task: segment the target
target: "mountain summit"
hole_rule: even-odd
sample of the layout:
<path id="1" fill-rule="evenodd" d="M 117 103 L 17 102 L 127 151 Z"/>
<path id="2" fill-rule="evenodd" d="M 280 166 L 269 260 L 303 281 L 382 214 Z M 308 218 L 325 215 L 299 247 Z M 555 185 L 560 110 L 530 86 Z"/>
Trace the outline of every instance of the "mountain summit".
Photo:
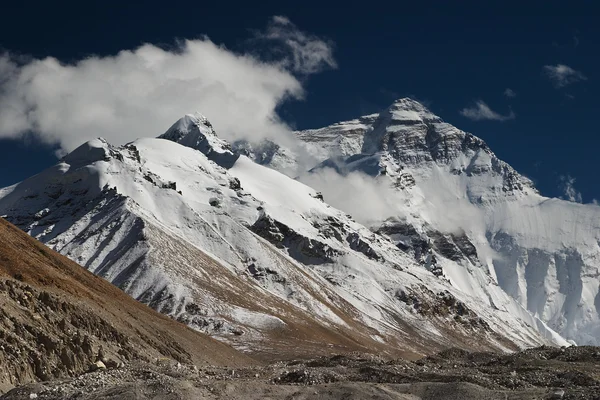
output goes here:
<path id="1" fill-rule="evenodd" d="M 159 139 L 166 139 L 194 149 L 198 150 L 204 154 L 211 160 L 223 166 L 231 167 L 237 158 L 231 151 L 231 146 L 225 141 L 219 138 L 207 118 L 200 113 L 196 112 L 197 113 L 187 114 L 170 127 Z"/>

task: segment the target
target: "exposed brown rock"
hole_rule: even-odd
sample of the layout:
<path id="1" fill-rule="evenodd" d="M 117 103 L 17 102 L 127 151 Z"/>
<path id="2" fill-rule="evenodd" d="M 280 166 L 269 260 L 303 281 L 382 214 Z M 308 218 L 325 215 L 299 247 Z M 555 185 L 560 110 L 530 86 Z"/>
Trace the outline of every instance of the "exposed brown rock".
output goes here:
<path id="1" fill-rule="evenodd" d="M 33 239 L 0 217 L 0 392 L 20 384 L 74 376 L 87 371 L 92 364 L 115 368 L 127 361 L 166 358 L 197 365 L 247 365 L 255 363 L 228 346 L 190 329 L 184 325 L 158 313 L 128 296 L 119 289 Z"/>

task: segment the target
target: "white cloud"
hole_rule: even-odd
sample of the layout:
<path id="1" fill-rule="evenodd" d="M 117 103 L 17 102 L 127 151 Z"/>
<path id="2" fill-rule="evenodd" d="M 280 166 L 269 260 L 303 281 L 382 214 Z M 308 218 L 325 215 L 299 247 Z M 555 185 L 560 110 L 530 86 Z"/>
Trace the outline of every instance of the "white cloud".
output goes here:
<path id="1" fill-rule="evenodd" d="M 276 108 L 288 99 L 301 99 L 304 94 L 303 86 L 294 73 L 309 74 L 335 65 L 330 45 L 310 35 L 300 32 L 286 17 L 274 17 L 261 38 L 286 50 L 268 62 L 252 55 L 235 53 L 205 38 L 180 42 L 175 49 L 165 50 L 149 43 L 133 50 L 124 50 L 113 56 L 93 56 L 67 65 L 54 58 L 21 60 L 9 54 L 0 55 L 0 138 L 20 138 L 34 132 L 43 142 L 59 144 L 63 151 L 70 151 L 85 141 L 102 136 L 116 145 L 141 137 L 158 136 L 184 114 L 198 110 L 208 117 L 222 137 L 230 140 L 244 138 L 285 137 L 291 130 L 277 115 Z"/>
<path id="2" fill-rule="evenodd" d="M 587 77 L 582 73 L 566 65 L 560 64 L 555 65 L 547 65 L 543 67 L 543 72 L 553 84 L 557 88 L 561 88 L 577 82 L 587 80 Z"/>
<path id="3" fill-rule="evenodd" d="M 505 115 L 500 114 L 494 111 L 483 101 L 479 100 L 474 105 L 470 107 L 466 107 L 460 111 L 460 114 L 467 118 L 475 121 L 486 120 L 504 121 L 514 119 L 516 116 L 512 110 L 511 110 L 509 114 Z"/>
<path id="4" fill-rule="evenodd" d="M 352 172 L 346 175 L 341 175 L 332 168 L 324 168 L 314 172 L 301 175 L 298 180 L 322 193 L 327 203 L 353 216 L 358 222 L 367 226 L 385 219 L 403 214 L 402 204 L 398 200 L 399 192 L 391 187 L 391 182 L 385 177 L 381 180 L 372 177 L 361 172 Z"/>
<path id="5" fill-rule="evenodd" d="M 511 89 L 510 88 L 506 88 L 503 93 L 507 98 L 513 98 L 517 96 L 517 93 Z"/>
<path id="6" fill-rule="evenodd" d="M 284 25 L 288 25 L 292 24 L 289 18 L 279 15 L 277 15 L 272 17 L 272 22 L 275 24 Z"/>
<path id="7" fill-rule="evenodd" d="M 281 65 L 286 69 L 302 74 L 311 74 L 319 72 L 325 69 L 337 68 L 337 64 L 333 56 L 333 45 L 332 43 L 301 31 L 286 17 L 282 16 L 273 16 L 265 32 L 257 32 L 254 39 L 267 41 L 269 45 L 268 50 L 270 54 L 281 54 L 285 55 L 281 61 Z"/>
<path id="8" fill-rule="evenodd" d="M 577 191 L 574 186 L 576 179 L 568 175 L 562 175 L 558 177 L 560 182 L 560 187 L 564 194 L 563 199 L 573 202 L 582 203 L 582 197 L 581 192 Z"/>
<path id="9" fill-rule="evenodd" d="M 351 215 L 360 223 L 368 227 L 379 227 L 382 221 L 391 218 L 402 220 L 414 220 L 415 216 L 418 220 L 425 221 L 441 231 L 449 233 L 470 232 L 485 232 L 485 219 L 481 209 L 463 198 L 455 195 L 456 182 L 442 173 L 434 173 L 431 180 L 419 183 L 420 194 L 395 188 L 387 175 L 374 177 L 359 171 L 354 171 L 342 176 L 332 168 L 322 168 L 310 173 L 304 173 L 297 179 L 303 183 L 322 193 L 327 203 Z M 439 207 L 434 205 L 444 205 Z"/>

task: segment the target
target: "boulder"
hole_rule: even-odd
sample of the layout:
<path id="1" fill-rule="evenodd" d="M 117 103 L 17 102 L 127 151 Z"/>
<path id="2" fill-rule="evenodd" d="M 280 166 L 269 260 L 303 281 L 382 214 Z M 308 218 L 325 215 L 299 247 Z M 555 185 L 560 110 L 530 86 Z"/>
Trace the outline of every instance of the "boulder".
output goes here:
<path id="1" fill-rule="evenodd" d="M 103 361 L 96 361 L 95 363 L 91 364 L 89 368 L 88 369 L 89 372 L 93 372 L 99 370 L 104 370 L 107 368 Z"/>

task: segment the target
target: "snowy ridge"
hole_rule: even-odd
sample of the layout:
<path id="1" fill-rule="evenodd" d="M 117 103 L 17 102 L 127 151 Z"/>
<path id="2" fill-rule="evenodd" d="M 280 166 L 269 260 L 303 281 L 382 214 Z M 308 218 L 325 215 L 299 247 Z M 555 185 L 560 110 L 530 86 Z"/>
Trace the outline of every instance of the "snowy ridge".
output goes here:
<path id="1" fill-rule="evenodd" d="M 374 218 L 361 220 L 373 230 L 389 237 L 405 252 L 440 276 L 445 276 L 456 287 L 495 306 L 498 287 L 566 338 L 581 344 L 600 344 L 600 296 L 598 283 L 600 251 L 600 208 L 595 205 L 582 205 L 541 196 L 530 181 L 497 157 L 481 139 L 444 122 L 419 103 L 410 99 L 400 99 L 381 113 L 315 130 L 298 132 L 297 136 L 314 155 L 320 155 L 320 163 L 299 178 L 321 192 L 332 205 L 352 213 L 357 207 L 339 196 L 341 181 L 345 184 L 358 179 L 386 198 L 385 213 L 373 213 Z M 349 142 L 352 151 L 331 151 L 331 142 Z"/>
<path id="2" fill-rule="evenodd" d="M 322 352 L 324 343 L 341 348 L 389 352 L 408 351 L 421 354 L 449 346 L 490 349 L 509 349 L 546 343 L 564 343 L 560 337 L 541 323 L 502 290 L 492 288 L 489 299 L 483 303 L 478 294 L 461 291 L 423 266 L 384 235 L 373 232 L 321 200 L 315 190 L 280 173 L 257 164 L 246 157 L 233 154 L 226 143 L 217 138 L 207 120 L 196 114 L 183 117 L 160 139 L 141 139 L 120 148 L 99 140 L 86 143 L 48 170 L 0 193 L 0 213 L 38 239 L 90 269 L 156 309 L 247 350 L 276 353 L 283 348 Z"/>

